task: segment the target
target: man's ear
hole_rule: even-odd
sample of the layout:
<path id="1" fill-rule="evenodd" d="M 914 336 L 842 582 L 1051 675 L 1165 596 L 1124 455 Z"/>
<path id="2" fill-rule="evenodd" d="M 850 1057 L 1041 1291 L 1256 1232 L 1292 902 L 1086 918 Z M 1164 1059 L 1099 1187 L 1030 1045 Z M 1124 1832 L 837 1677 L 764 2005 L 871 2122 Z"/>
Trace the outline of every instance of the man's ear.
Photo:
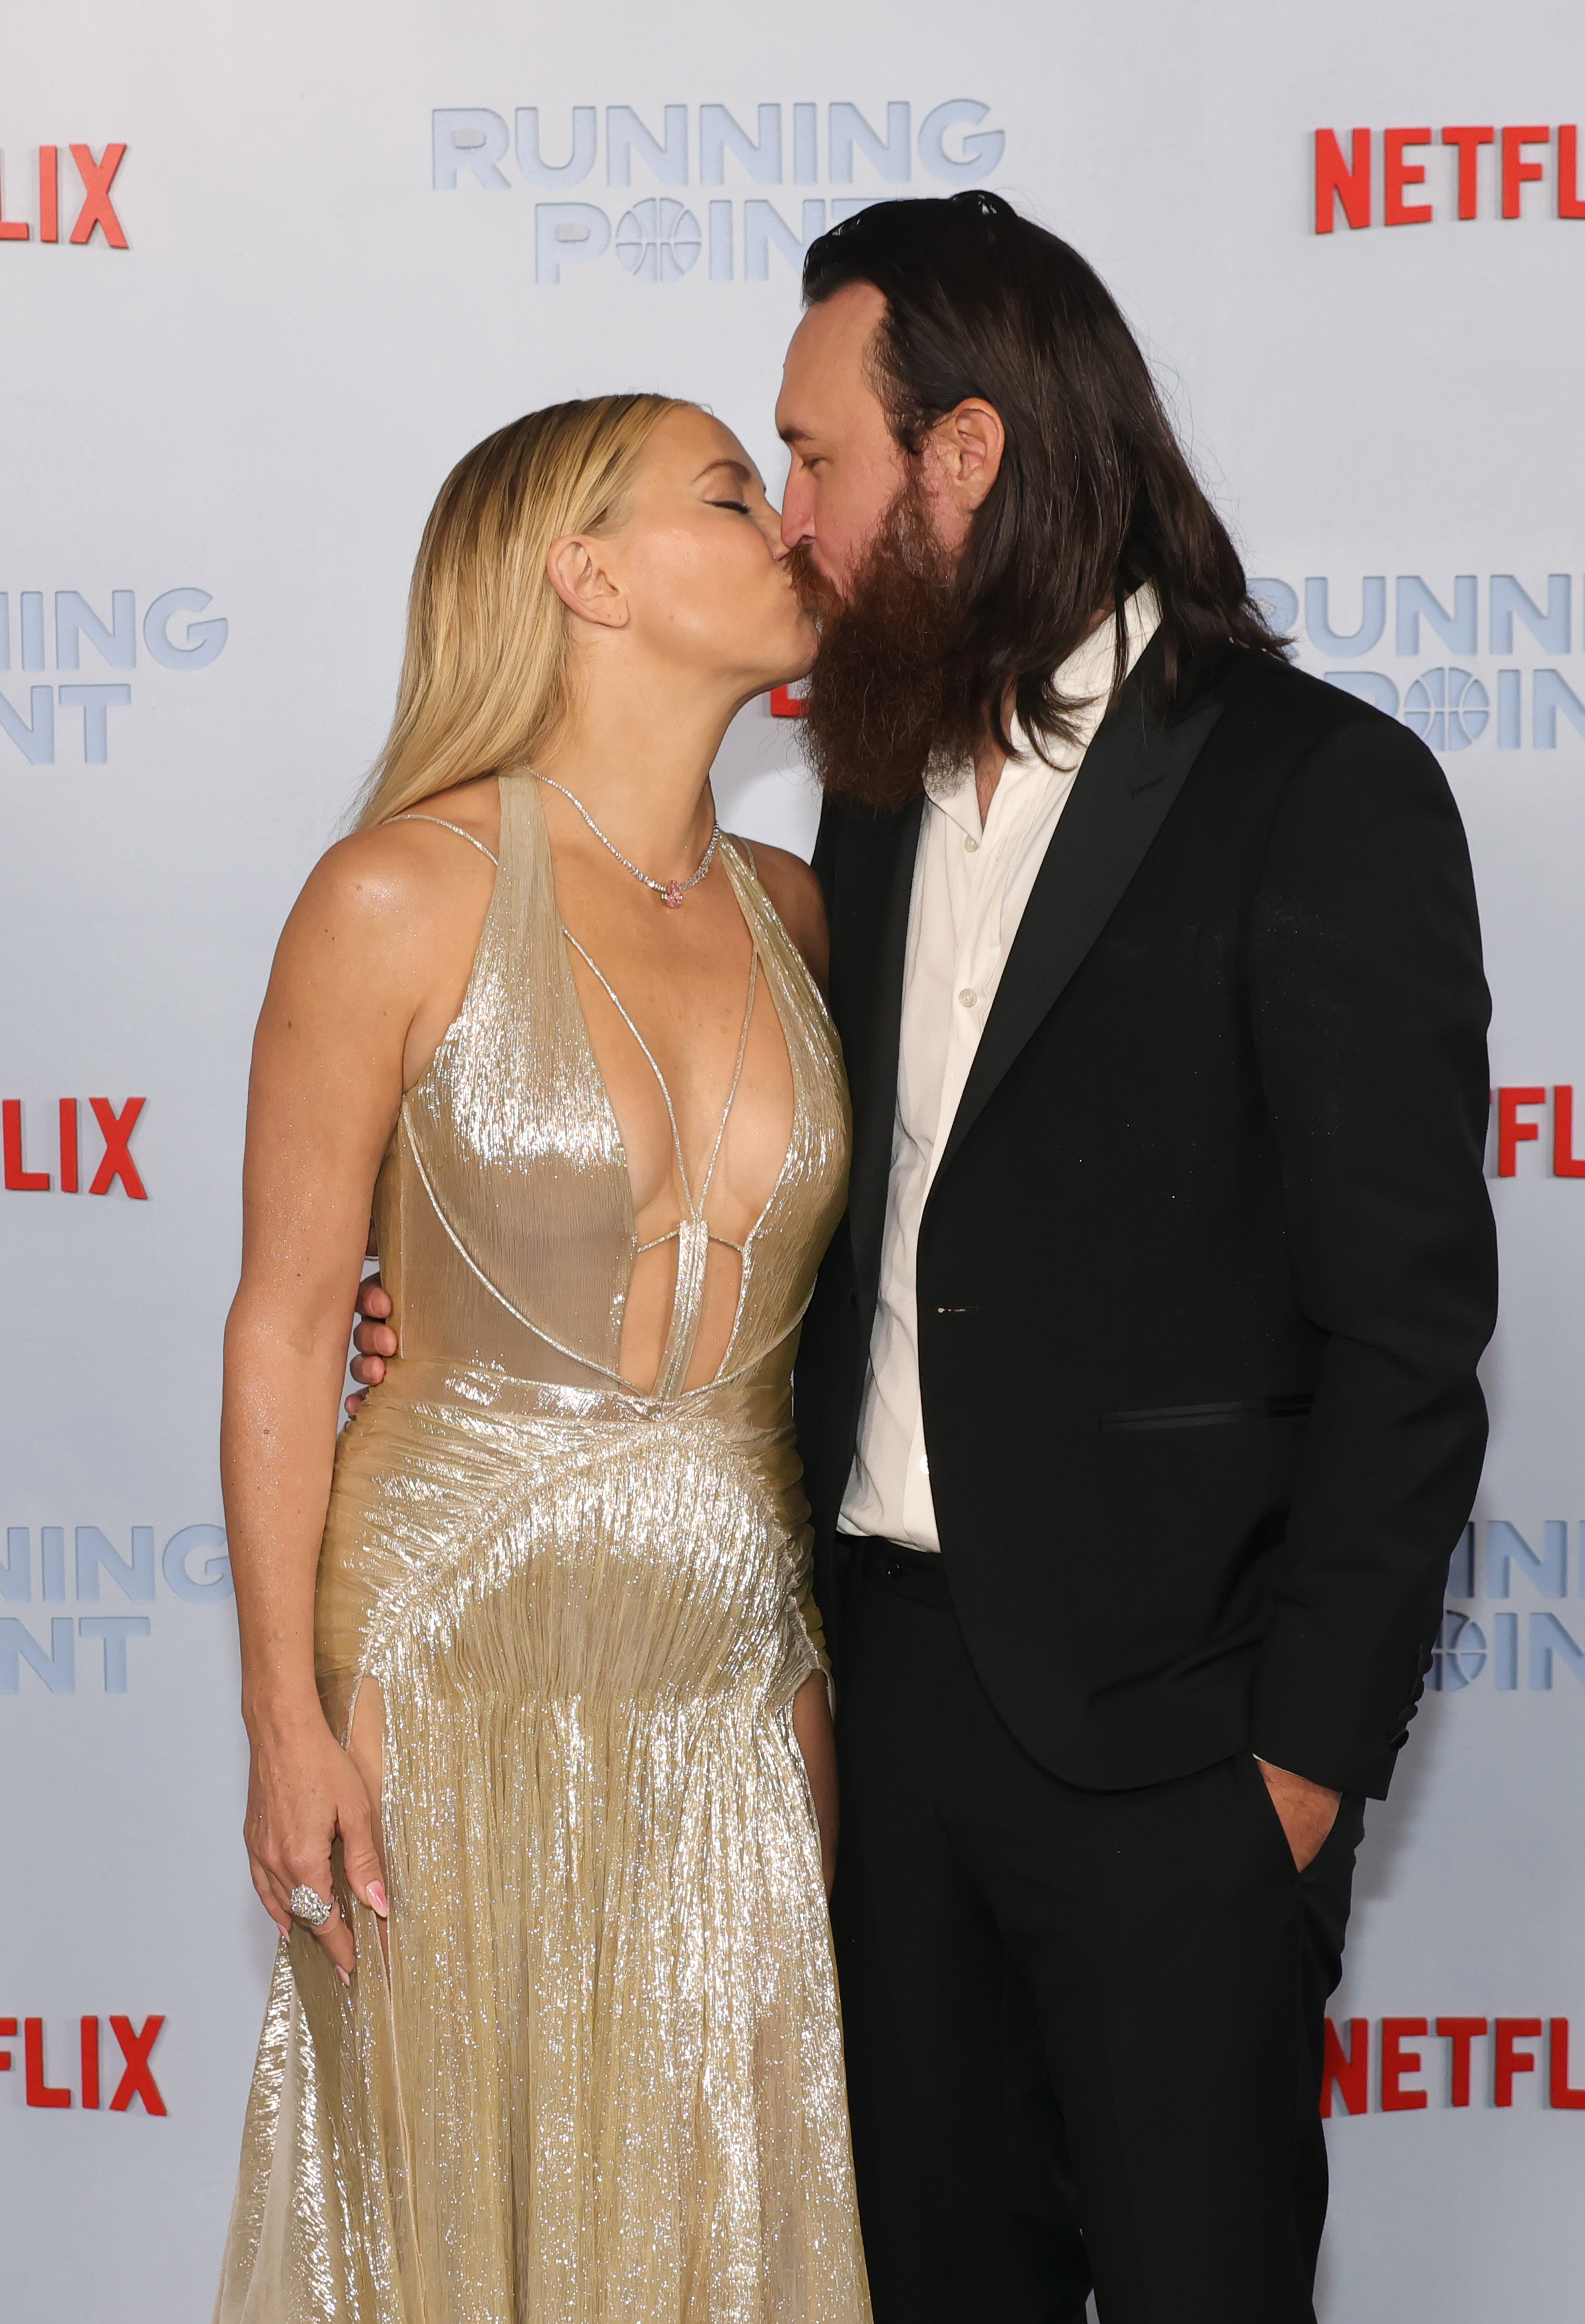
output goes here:
<path id="1" fill-rule="evenodd" d="M 601 627 L 625 628 L 630 617 L 624 594 L 601 558 L 601 542 L 589 536 L 567 536 L 553 544 L 547 558 L 547 576 L 564 604 L 575 614 Z"/>
<path id="2" fill-rule="evenodd" d="M 995 406 L 977 397 L 963 400 L 931 429 L 924 445 L 926 489 L 943 514 L 954 512 L 963 527 L 983 503 L 999 475 L 1006 447 L 1006 429 Z"/>

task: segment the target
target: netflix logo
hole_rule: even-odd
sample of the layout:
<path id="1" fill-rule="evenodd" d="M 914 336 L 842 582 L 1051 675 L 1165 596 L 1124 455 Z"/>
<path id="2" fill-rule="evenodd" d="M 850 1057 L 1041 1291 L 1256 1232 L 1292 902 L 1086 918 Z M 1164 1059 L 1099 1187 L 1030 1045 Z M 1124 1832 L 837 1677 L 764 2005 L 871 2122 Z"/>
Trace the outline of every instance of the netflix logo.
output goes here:
<path id="1" fill-rule="evenodd" d="M 1520 1175 L 1519 1148 L 1534 1144 L 1538 1151 L 1532 1159 L 1534 1175 L 1550 1175 L 1557 1178 L 1585 1179 L 1585 1154 L 1575 1151 L 1574 1091 L 1572 1084 L 1553 1085 L 1550 1092 L 1544 1085 L 1503 1085 L 1491 1093 L 1494 1126 L 1495 1175 L 1505 1179 Z M 1585 1143 L 1585 1123 L 1580 1124 L 1581 1141 Z"/>
<path id="2" fill-rule="evenodd" d="M 1313 132 L 1313 230 L 1318 235 L 1334 233 L 1339 210 L 1350 229 L 1433 224 L 1438 216 L 1469 221 L 1483 216 L 1515 221 L 1526 215 L 1525 188 L 1551 180 L 1552 214 L 1561 219 L 1585 219 L 1579 177 L 1579 134 L 1577 124 L 1460 125 L 1387 128 L 1378 141 L 1370 128 L 1353 128 L 1346 157 L 1339 133 L 1328 128 Z M 1539 204 L 1533 199 L 1529 211 L 1539 215 Z"/>
<path id="3" fill-rule="evenodd" d="M 66 196 L 68 213 L 75 210 L 67 238 L 68 246 L 88 245 L 97 232 L 109 247 L 124 251 L 130 245 L 112 198 L 112 188 L 128 149 L 124 143 L 109 143 L 97 160 L 88 143 L 70 143 L 67 150 L 79 186 L 74 187 L 62 171 L 59 146 L 41 145 L 37 150 L 32 173 L 34 203 L 32 217 L 6 214 L 7 204 L 15 200 L 13 180 L 7 173 L 5 155 L 0 154 L 0 244 L 28 243 L 35 235 L 41 244 L 54 244 L 61 242 L 62 195 Z"/>
<path id="4" fill-rule="evenodd" d="M 131 1140 L 147 1101 L 143 1096 L 127 1098 L 117 1109 L 108 1098 L 60 1098 L 54 1107 L 53 1138 L 25 1122 L 23 1100 L 9 1098 L 0 1101 L 0 1151 L 3 1155 L 3 1185 L 6 1192 L 108 1194 L 117 1184 L 130 1200 L 148 1200 L 145 1185 L 131 1150 Z M 82 1119 L 85 1105 L 93 1128 Z"/>
<path id="5" fill-rule="evenodd" d="M 115 2048 L 102 2042 L 100 2016 L 89 2014 L 78 2019 L 74 2037 L 48 2037 L 45 2021 L 40 2016 L 0 2017 L 0 2042 L 10 2043 L 22 2034 L 22 2089 L 27 2108 L 68 2109 L 76 2104 L 86 2109 L 127 2114 L 136 2104 L 148 2116 L 166 2116 L 168 2109 L 151 2064 L 152 2052 L 167 2019 L 161 2015 L 149 2015 L 139 2029 L 129 2015 L 111 2014 L 106 2021 Z M 76 2080 L 51 2079 L 62 2069 L 51 2061 L 70 2054 Z M 14 2051 L 0 2046 L 0 2072 L 14 2071 Z"/>
<path id="6" fill-rule="evenodd" d="M 1375 2022 L 1350 2018 L 1342 2029 L 1327 2018 L 1321 2115 L 1331 2117 L 1335 2096 L 1345 2114 L 1421 2112 L 1432 2107 L 1466 2108 L 1474 2104 L 1502 2109 L 1513 2107 L 1516 2081 L 1532 2075 L 1547 2109 L 1585 2110 L 1585 2089 L 1571 2084 L 1569 2019 L 1516 2016 L 1482 2017 L 1445 2015 L 1434 2017 L 1386 2017 Z M 1440 2054 L 1422 2045 L 1433 2042 L 1444 2044 Z"/>

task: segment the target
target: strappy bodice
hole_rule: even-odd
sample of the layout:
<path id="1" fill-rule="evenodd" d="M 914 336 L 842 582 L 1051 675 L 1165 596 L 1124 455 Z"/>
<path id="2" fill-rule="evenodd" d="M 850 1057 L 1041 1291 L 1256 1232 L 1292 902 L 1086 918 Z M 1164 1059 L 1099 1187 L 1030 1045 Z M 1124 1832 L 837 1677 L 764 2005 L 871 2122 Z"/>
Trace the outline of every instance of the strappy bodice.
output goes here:
<path id="1" fill-rule="evenodd" d="M 737 1065 L 707 1167 L 696 1190 L 687 1178 L 670 1090 L 616 991 L 581 945 L 575 947 L 648 1058 L 665 1100 L 685 1213 L 666 1234 L 640 1245 L 622 1134 L 593 1049 L 557 905 L 549 847 L 536 782 L 525 772 L 501 778 L 501 857 L 465 1001 L 424 1076 L 405 1099 L 376 1197 L 377 1231 L 403 1358 L 489 1365 L 518 1379 L 579 1388 L 621 1386 L 622 1327 L 635 1264 L 643 1252 L 677 1240 L 676 1277 L 664 1352 L 650 1396 L 665 1401 L 684 1393 L 697 1335 L 712 1234 L 705 1208 L 741 1079 L 757 991 L 762 982 L 782 1029 L 794 1084 L 791 1130 L 779 1176 L 760 1217 L 736 1251 L 741 1270 L 735 1319 L 715 1382 L 745 1374 L 787 1347 L 811 1290 L 813 1255 L 823 1250 L 843 1199 L 847 1147 L 846 1101 L 834 1034 L 818 993 L 744 853 L 729 842 L 721 857 L 749 930 L 752 958 Z"/>

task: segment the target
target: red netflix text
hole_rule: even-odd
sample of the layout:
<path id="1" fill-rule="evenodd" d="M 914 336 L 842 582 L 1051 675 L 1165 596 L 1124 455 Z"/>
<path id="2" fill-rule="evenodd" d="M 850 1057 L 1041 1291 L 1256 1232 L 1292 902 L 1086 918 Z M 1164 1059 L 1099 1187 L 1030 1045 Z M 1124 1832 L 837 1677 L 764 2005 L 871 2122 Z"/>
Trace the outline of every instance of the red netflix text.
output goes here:
<path id="1" fill-rule="evenodd" d="M 147 1200 L 146 1189 L 131 1150 L 131 1139 L 147 1101 L 141 1096 L 125 1099 L 118 1108 L 105 1097 L 60 1099 L 54 1107 L 53 1139 L 47 1131 L 40 1135 L 24 1115 L 23 1102 L 12 1097 L 0 1101 L 0 1148 L 5 1191 L 13 1192 L 107 1194 L 117 1183 L 131 1200 Z M 85 1103 L 97 1136 L 86 1132 L 81 1112 Z M 103 1148 L 95 1155 L 91 1144 Z"/>
<path id="2" fill-rule="evenodd" d="M 1585 1152 L 1577 1152 L 1573 1084 L 1552 1085 L 1550 1125 L 1544 1120 L 1550 1093 L 1545 1085 L 1504 1085 L 1490 1093 L 1495 1114 L 1496 1176 L 1506 1178 L 1520 1175 L 1519 1149 L 1533 1143 L 1538 1149 L 1534 1160 L 1537 1170 L 1544 1173 L 1544 1163 L 1550 1161 L 1550 1175 L 1561 1178 L 1585 1179 Z M 1580 1145 L 1585 1148 L 1585 1122 L 1582 1119 L 1579 1131 Z"/>
<path id="3" fill-rule="evenodd" d="M 138 2028 L 129 2015 L 111 2014 L 105 2022 L 111 2040 L 104 2041 L 98 2015 L 83 2015 L 69 2033 L 48 2028 L 41 2016 L 0 2017 L 0 2043 L 14 2044 L 20 2031 L 25 2105 L 30 2107 L 61 2109 L 78 2104 L 86 2110 L 130 2111 L 135 2101 L 149 2116 L 164 2116 L 168 2110 L 151 2063 L 152 2052 L 166 2021 L 162 2015 L 148 2015 Z M 14 2070 L 15 2049 L 0 2046 L 0 2073 Z"/>
<path id="4" fill-rule="evenodd" d="M 1374 2022 L 1356 2017 L 1341 2026 L 1327 2018 L 1321 2114 L 1330 2118 L 1335 2095 L 1344 2114 L 1422 2112 L 1433 2105 L 1462 2109 L 1475 2104 L 1509 2109 L 1514 2104 L 1516 2081 L 1532 2075 L 1547 2107 L 1565 2111 L 1585 2110 L 1585 2089 L 1571 2080 L 1570 2021 L 1565 2017 L 1515 2016 L 1483 2017 L 1444 2015 L 1434 2017 L 1386 2017 Z"/>
<path id="5" fill-rule="evenodd" d="M 1484 216 L 1513 220 L 1546 212 L 1562 219 L 1585 219 L 1580 181 L 1578 126 L 1522 124 L 1393 127 L 1376 134 L 1370 128 L 1355 128 L 1345 134 L 1328 128 L 1313 133 L 1313 225 L 1318 235 L 1334 233 L 1340 209 L 1349 228 L 1428 225 L 1440 217 L 1467 221 Z M 1526 198 L 1526 189 L 1550 180 L 1550 193 Z"/>
<path id="6" fill-rule="evenodd" d="M 5 155 L 0 153 L 0 243 L 26 243 L 34 237 L 45 244 L 60 243 L 63 191 L 69 213 L 77 204 L 67 238 L 69 246 L 89 244 L 97 232 L 111 249 L 127 250 L 128 241 L 112 198 L 112 189 L 127 151 L 125 143 L 107 143 L 97 159 L 88 143 L 69 143 L 68 150 L 79 186 L 64 185 L 59 146 L 49 144 L 38 147 L 32 172 L 35 203 L 31 219 L 18 211 L 14 178 L 8 173 Z"/>

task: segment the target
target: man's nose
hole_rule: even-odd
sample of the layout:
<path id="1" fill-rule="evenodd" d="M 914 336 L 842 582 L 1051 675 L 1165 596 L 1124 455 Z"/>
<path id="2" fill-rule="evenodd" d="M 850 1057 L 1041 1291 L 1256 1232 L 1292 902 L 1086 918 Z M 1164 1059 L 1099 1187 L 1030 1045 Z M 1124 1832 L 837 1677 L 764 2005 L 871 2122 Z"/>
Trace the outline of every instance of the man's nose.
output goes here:
<path id="1" fill-rule="evenodd" d="M 780 516 L 780 533 L 784 548 L 788 550 L 812 539 L 814 532 L 812 490 L 806 479 L 800 477 L 796 470 L 788 477 Z"/>

